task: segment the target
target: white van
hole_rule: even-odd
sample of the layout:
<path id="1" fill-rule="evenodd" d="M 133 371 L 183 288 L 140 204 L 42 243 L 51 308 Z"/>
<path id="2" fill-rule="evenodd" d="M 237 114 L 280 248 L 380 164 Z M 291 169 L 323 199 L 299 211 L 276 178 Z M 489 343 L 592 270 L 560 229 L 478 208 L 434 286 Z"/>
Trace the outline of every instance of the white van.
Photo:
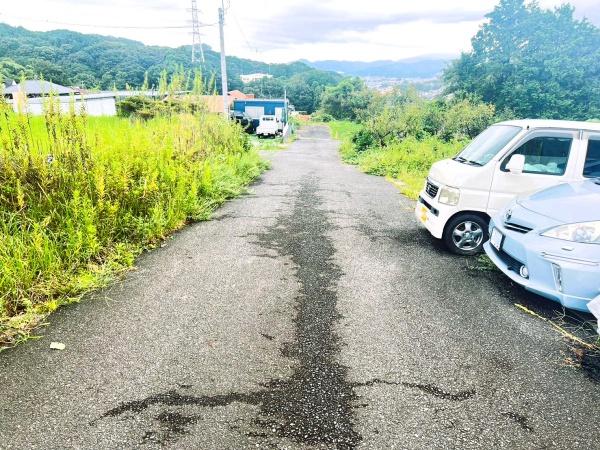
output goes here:
<path id="1" fill-rule="evenodd" d="M 438 239 L 442 239 L 452 252 L 463 255 L 471 255 L 480 252 L 483 244 L 488 238 L 488 224 L 490 217 L 495 215 L 517 196 L 530 194 L 535 191 L 565 182 L 580 180 L 597 173 L 600 162 L 600 123 L 545 120 L 517 120 L 498 123 L 485 130 L 454 158 L 437 162 L 432 165 L 424 188 L 420 195 L 415 211 L 417 219 Z"/>
<path id="2" fill-rule="evenodd" d="M 265 115 L 260 118 L 260 121 L 256 131 L 257 136 L 261 137 L 275 136 L 279 134 L 279 130 L 280 120 L 276 116 L 270 115 Z"/>

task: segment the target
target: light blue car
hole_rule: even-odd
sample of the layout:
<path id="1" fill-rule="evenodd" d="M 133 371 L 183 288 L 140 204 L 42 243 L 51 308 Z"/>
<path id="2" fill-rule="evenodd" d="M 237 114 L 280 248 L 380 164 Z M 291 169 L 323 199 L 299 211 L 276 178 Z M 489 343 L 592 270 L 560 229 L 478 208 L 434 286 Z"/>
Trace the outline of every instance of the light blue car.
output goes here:
<path id="1" fill-rule="evenodd" d="M 512 280 L 530 291 L 560 303 L 568 308 L 587 312 L 600 302 L 600 178 L 573 183 L 563 184 L 543 190 L 523 199 L 516 200 L 506 209 L 491 220 L 489 229 L 490 239 L 484 246 L 485 252 L 499 269 Z M 589 309 L 587 304 L 594 300 L 595 300 Z"/>

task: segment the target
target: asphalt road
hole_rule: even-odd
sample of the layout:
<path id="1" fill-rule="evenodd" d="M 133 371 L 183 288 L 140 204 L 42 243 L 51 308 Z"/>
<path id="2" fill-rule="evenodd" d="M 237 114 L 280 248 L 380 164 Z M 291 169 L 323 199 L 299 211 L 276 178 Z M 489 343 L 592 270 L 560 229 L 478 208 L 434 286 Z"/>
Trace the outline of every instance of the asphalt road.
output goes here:
<path id="1" fill-rule="evenodd" d="M 583 357 L 547 323 L 515 308 L 514 303 L 523 302 L 544 314 L 553 314 L 546 302 L 511 287 L 500 275 L 480 270 L 474 260 L 449 255 L 417 225 L 412 213 L 413 204 L 384 179 L 365 175 L 339 161 L 337 146 L 323 127 L 301 129 L 300 138 L 287 150 L 270 155 L 274 166 L 245 196 L 224 206 L 212 221 L 191 226 L 175 235 L 167 246 L 142 256 L 136 269 L 121 282 L 53 315 L 41 338 L 0 354 L 0 449 L 116 448 L 155 447 L 212 449 L 221 448 L 600 448 L 600 387 L 587 371 L 577 367 Z M 48 349 L 52 340 L 67 344 L 63 352 Z"/>

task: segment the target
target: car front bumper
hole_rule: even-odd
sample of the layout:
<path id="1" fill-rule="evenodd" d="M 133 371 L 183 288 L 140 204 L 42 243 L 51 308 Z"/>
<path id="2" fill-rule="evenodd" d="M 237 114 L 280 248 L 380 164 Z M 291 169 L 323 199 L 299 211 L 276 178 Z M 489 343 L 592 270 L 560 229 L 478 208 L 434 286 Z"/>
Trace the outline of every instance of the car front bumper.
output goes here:
<path id="1" fill-rule="evenodd" d="M 440 204 L 436 199 L 432 199 L 422 190 L 415 208 L 415 216 L 417 219 L 435 238 L 440 239 L 443 237 L 445 226 L 448 221 L 458 210 L 456 207 Z"/>
<path id="2" fill-rule="evenodd" d="M 565 307 L 581 311 L 589 312 L 587 304 L 600 294 L 600 258 L 589 257 L 589 244 L 577 244 L 541 236 L 534 232 L 530 232 L 525 234 L 506 229 L 503 224 L 491 220 L 490 225 L 490 236 L 494 227 L 504 235 L 500 252 L 489 241 L 484 244 L 485 252 L 499 269 L 508 277 L 528 290 L 542 296 L 560 303 Z M 588 246 L 581 252 L 568 252 L 563 249 L 568 246 L 577 249 L 578 246 Z M 520 273 L 521 266 L 526 266 L 528 273 L 528 278 L 523 277 Z M 582 259 L 578 256 L 583 254 Z"/>

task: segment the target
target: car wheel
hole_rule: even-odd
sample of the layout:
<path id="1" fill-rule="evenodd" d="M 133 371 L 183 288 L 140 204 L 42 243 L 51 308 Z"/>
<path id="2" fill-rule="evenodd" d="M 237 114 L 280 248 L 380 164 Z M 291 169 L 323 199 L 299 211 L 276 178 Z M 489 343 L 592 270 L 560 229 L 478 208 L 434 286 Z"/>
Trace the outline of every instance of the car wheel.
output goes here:
<path id="1" fill-rule="evenodd" d="M 448 223 L 444 232 L 443 239 L 449 250 L 455 254 L 468 256 L 477 254 L 481 252 L 484 244 L 488 239 L 488 222 L 483 218 L 474 214 L 463 214 L 455 217 Z"/>

